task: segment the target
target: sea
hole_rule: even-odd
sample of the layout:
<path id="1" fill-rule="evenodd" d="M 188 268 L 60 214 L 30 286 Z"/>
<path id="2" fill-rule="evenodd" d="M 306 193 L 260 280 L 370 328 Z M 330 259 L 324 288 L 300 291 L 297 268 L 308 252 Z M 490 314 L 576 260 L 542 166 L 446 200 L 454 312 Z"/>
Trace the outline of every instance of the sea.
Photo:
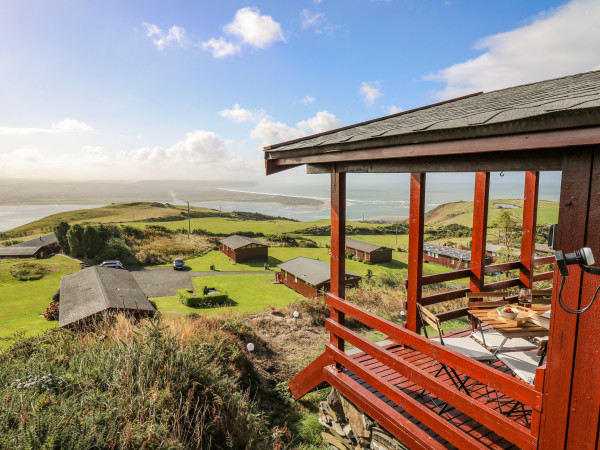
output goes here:
<path id="1" fill-rule="evenodd" d="M 224 201 L 190 202 L 190 205 L 225 211 L 244 211 L 284 217 L 302 221 L 310 221 L 330 218 L 329 202 L 330 198 L 330 181 L 328 176 L 318 175 L 306 175 L 302 181 L 295 180 L 288 182 L 282 179 L 261 183 L 250 183 L 246 186 L 236 186 L 235 189 L 219 188 L 225 191 L 254 193 L 277 196 L 281 195 L 318 200 L 321 206 L 293 206 L 270 202 Z M 409 212 L 409 193 L 410 179 L 408 174 L 348 174 L 347 179 L 347 220 L 391 220 L 408 217 Z M 432 173 L 427 175 L 426 190 L 426 212 L 443 203 L 472 200 L 474 177 L 473 173 L 439 174 Z M 7 230 L 56 213 L 78 209 L 99 207 L 103 205 L 91 205 L 57 204 L 55 205 L 0 205 L 0 232 Z M 512 173 L 501 174 L 495 173 L 491 174 L 490 199 L 516 199 L 523 198 L 524 180 L 523 173 Z M 540 199 L 558 201 L 560 190 L 560 174 L 553 172 L 543 172 L 540 177 Z M 186 202 L 174 193 L 171 203 L 184 205 Z"/>

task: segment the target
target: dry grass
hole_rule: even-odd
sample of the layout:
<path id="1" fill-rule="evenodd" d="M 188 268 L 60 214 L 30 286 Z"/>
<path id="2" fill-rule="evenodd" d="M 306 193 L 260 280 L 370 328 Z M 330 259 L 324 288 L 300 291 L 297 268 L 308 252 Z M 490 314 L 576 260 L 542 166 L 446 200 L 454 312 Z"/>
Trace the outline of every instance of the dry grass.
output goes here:
<path id="1" fill-rule="evenodd" d="M 215 248 L 214 240 L 206 236 L 198 235 L 175 234 L 163 236 L 155 236 L 142 242 L 136 243 L 134 250 L 138 260 L 146 264 L 158 264 L 170 262 L 177 257 L 189 258 L 202 255 Z"/>

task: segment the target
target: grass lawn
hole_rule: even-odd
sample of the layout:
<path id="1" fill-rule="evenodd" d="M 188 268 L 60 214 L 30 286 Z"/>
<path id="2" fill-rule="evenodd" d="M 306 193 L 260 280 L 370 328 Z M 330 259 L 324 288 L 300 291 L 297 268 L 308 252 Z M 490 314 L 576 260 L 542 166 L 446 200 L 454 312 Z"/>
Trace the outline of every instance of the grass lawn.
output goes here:
<path id="1" fill-rule="evenodd" d="M 49 321 L 37 315 L 44 313 L 46 308 L 50 303 L 52 295 L 60 286 L 60 277 L 72 273 L 80 269 L 80 265 L 74 261 L 61 255 L 57 255 L 48 259 L 35 260 L 36 263 L 40 263 L 50 271 L 41 280 L 21 281 L 14 278 L 9 272 L 9 268 L 20 261 L 0 262 L 0 307 L 2 312 L 0 316 L 0 337 L 10 336 L 18 331 L 24 331 L 29 335 L 58 325 L 58 321 Z M 0 342 L 0 347 L 7 346 L 6 342 Z"/>
<path id="2" fill-rule="evenodd" d="M 183 305 L 176 296 L 162 297 L 152 299 L 161 313 L 167 315 L 183 315 L 193 313 L 204 314 L 208 315 L 229 312 L 240 314 L 264 312 L 269 306 L 282 307 L 300 298 L 300 294 L 281 284 L 273 284 L 274 274 L 239 274 L 201 277 L 193 278 L 194 288 L 198 291 L 205 286 L 214 287 L 223 292 L 227 292 L 232 303 L 230 306 L 214 308 L 194 308 Z"/>

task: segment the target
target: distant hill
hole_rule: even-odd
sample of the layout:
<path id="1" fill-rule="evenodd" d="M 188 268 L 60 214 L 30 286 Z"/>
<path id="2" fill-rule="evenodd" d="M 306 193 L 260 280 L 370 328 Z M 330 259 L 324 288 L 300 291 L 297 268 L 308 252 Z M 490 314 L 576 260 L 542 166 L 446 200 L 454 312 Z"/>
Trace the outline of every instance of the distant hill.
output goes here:
<path id="1" fill-rule="evenodd" d="M 454 223 L 467 226 L 472 227 L 473 202 L 460 201 L 440 205 L 425 214 L 425 224 L 431 226 L 439 226 Z M 503 211 L 507 209 L 521 220 L 523 216 L 523 199 L 494 199 L 489 201 L 488 219 L 488 223 L 492 223 L 499 215 Z M 559 206 L 558 202 L 543 200 L 538 201 L 538 224 L 556 223 L 558 219 L 558 212 Z"/>

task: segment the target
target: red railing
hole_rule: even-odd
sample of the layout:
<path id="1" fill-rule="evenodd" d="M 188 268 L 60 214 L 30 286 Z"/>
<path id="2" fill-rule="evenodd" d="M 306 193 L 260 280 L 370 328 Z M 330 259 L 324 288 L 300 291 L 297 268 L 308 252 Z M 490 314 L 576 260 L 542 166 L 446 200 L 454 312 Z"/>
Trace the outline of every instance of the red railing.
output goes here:
<path id="1" fill-rule="evenodd" d="M 516 423 L 502 414 L 452 386 L 441 381 L 412 363 L 377 345 L 331 318 L 325 323 L 335 343 L 348 342 L 438 398 L 451 405 L 521 448 L 532 449 L 537 448 L 537 435 L 542 408 L 541 384 L 544 376 L 542 367 L 537 376 L 539 382 L 533 387 L 489 366 L 468 358 L 450 349 L 388 321 L 331 294 L 327 294 L 327 301 L 331 308 L 333 317 L 343 314 L 351 317 L 365 325 L 387 335 L 395 343 L 413 349 L 486 385 L 492 390 L 498 391 L 532 408 L 532 425 L 530 429 Z M 483 448 L 482 443 L 442 418 L 429 408 L 397 388 L 375 373 L 362 366 L 333 344 L 328 344 L 321 363 L 329 361 L 323 372 L 325 380 L 338 389 L 359 407 L 412 448 L 436 448 L 441 446 L 416 425 L 400 415 L 333 365 L 345 367 L 405 410 L 411 415 L 458 448 Z"/>

